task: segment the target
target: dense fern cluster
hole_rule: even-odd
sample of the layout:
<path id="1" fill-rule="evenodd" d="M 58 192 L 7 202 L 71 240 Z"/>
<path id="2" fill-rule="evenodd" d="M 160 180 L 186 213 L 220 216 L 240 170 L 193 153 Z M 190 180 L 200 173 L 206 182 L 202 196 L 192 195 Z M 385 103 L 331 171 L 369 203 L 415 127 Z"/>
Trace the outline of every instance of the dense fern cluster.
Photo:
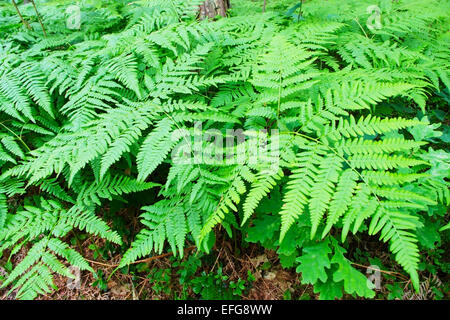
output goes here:
<path id="1" fill-rule="evenodd" d="M 169 249 L 182 255 L 186 242 L 194 243 L 201 250 L 210 251 L 215 241 L 215 227 L 220 224 L 230 237 L 240 230 L 249 240 L 276 249 L 285 267 L 297 266 L 304 283 L 311 283 L 322 298 L 341 297 L 343 292 L 372 298 L 374 294 L 363 276 L 345 256 L 344 243 L 349 234 L 365 232 L 388 244 L 397 261 L 409 275 L 416 290 L 419 286 L 418 266 L 420 259 L 417 233 L 423 226 L 423 216 L 450 203 L 448 184 L 450 158 L 445 149 L 434 150 L 426 144 L 433 141 L 424 131 L 433 131 L 426 117 L 419 119 L 401 111 L 402 104 L 427 114 L 429 98 L 449 90 L 448 1 L 305 1 L 300 8 L 295 1 L 268 1 L 265 14 L 250 1 L 234 1 L 228 17 L 214 21 L 197 21 L 198 0 L 113 1 L 81 1 L 81 30 L 65 28 L 67 0 L 37 2 L 48 33 L 45 38 L 31 5 L 20 5 L 24 18 L 30 21 L 31 30 L 24 29 L 9 2 L 0 6 L 0 251 L 13 257 L 24 245 L 29 247 L 28 253 L 2 285 L 19 289 L 18 298 L 33 298 L 52 289 L 52 273 L 71 276 L 67 264 L 92 270 L 82 256 L 65 242 L 66 235 L 75 228 L 121 245 L 122 239 L 97 213 L 112 198 L 126 202 L 129 192 L 158 193 L 157 200 L 141 208 L 143 228 L 121 260 L 120 268 L 153 253 Z M 195 159 L 198 149 L 211 147 L 210 141 L 192 142 L 198 125 L 225 135 L 230 129 L 264 133 L 270 155 L 253 163 L 247 153 L 240 162 L 174 161 L 178 152 L 187 146 L 188 154 Z M 382 29 L 371 30 L 365 25 L 370 15 L 365 8 L 376 3 L 382 9 Z M 214 151 L 223 154 L 230 148 L 239 154 L 251 140 Z M 396 107 L 397 113 L 388 117 L 375 111 Z M 261 236 L 269 223 L 277 227 Z M 155 182 L 163 174 L 163 185 Z"/>

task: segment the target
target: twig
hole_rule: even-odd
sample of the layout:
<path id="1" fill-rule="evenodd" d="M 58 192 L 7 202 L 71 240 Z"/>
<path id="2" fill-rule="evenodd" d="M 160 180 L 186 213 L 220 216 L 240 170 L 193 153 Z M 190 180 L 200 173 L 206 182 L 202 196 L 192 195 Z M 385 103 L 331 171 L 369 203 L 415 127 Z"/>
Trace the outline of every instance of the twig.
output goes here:
<path id="1" fill-rule="evenodd" d="M 140 283 L 143 283 L 141 288 L 138 294 L 138 297 L 140 297 L 142 293 L 143 289 L 144 290 L 146 283 L 148 280 L 147 278 L 145 279 Z"/>
<path id="2" fill-rule="evenodd" d="M 369 38 L 363 27 L 362 27 L 357 18 L 355 18 L 354 21 L 358 24 L 360 28 L 363 32 L 366 38 Z"/>
<path id="3" fill-rule="evenodd" d="M 34 0 L 30 0 L 33 5 L 39 22 L 43 31 L 45 37 L 47 37 L 46 31 L 40 17 L 39 13 L 35 4 Z"/>
<path id="4" fill-rule="evenodd" d="M 390 275 L 397 276 L 406 280 L 408 279 L 408 278 L 401 274 L 396 272 L 382 270 L 377 268 L 375 268 L 368 266 L 363 265 L 356 263 L 351 263 L 354 265 L 364 268 L 381 272 L 382 273 L 388 274 Z"/>
<path id="5" fill-rule="evenodd" d="M 307 284 L 307 285 L 300 296 L 300 298 L 303 296 L 309 287 L 309 284 Z"/>
<path id="6" fill-rule="evenodd" d="M 27 29 L 31 30 L 31 26 L 29 24 L 23 17 L 20 12 L 18 7 L 15 1 L 16 0 L 12 0 L 12 2 L 17 12 L 17 13 L 21 20 L 23 24 Z"/>
<path id="7" fill-rule="evenodd" d="M 112 265 L 99 262 L 94 260 L 89 260 L 91 259 L 83 258 L 87 261 L 93 264 L 95 264 L 103 266 L 113 268 L 111 267 L 115 267 L 118 265 Z"/>
<path id="8" fill-rule="evenodd" d="M 218 261 L 218 259 L 219 259 L 223 249 L 223 248 L 222 246 L 217 257 L 213 266 L 210 271 L 210 273 L 213 271 Z"/>
<path id="9" fill-rule="evenodd" d="M 6 126 L 7 125 L 2 124 L 8 120 L 4 120 L 6 121 L 0 122 L 1 127 L 2 126 L 11 133 L 25 146 L 28 151 L 32 151 L 31 150 L 28 146 L 22 139 L 22 138 L 15 133 L 15 132 L 10 129 Z"/>
<path id="10" fill-rule="evenodd" d="M 167 253 L 156 256 L 154 256 L 144 259 L 140 260 L 130 263 L 131 264 L 147 263 L 157 259 L 159 259 L 173 255 L 173 252 L 169 252 L 171 253 Z M 119 264 L 108 264 L 85 258 L 85 260 L 91 263 L 103 266 L 110 268 L 114 268 L 119 266 Z M 188 251 L 192 250 L 196 248 L 196 246 L 191 246 L 193 247 L 186 248 L 185 251 Z"/>

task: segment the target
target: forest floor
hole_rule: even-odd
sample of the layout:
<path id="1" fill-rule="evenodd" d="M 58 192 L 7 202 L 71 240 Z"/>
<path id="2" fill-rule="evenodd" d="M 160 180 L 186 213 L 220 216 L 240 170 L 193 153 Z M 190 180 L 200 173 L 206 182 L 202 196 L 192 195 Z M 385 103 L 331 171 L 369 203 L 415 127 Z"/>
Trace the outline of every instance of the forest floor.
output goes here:
<path id="1" fill-rule="evenodd" d="M 301 285 L 295 270 L 285 270 L 279 265 L 277 254 L 271 250 L 264 250 L 264 252 L 257 252 L 257 246 L 251 246 L 248 251 L 239 257 L 233 256 L 231 244 L 224 242 L 222 247 L 218 252 L 215 263 L 211 266 L 202 265 L 202 269 L 207 273 L 212 272 L 221 264 L 224 273 L 232 280 L 245 278 L 250 270 L 255 278 L 250 289 L 241 299 L 258 300 L 279 300 L 285 298 L 286 290 L 300 297 L 307 295 L 311 298 L 319 298 L 312 292 L 312 286 L 306 285 Z M 173 299 L 170 294 L 155 292 L 153 282 L 144 274 L 126 274 L 116 271 L 106 283 L 106 287 L 102 288 L 101 285 L 96 285 L 96 278 L 91 272 L 81 271 L 79 281 L 75 286 L 71 280 L 59 275 L 55 276 L 55 284 L 58 289 L 51 294 L 41 296 L 37 300 L 133 300 L 148 299 L 152 300 Z M 93 258 L 95 252 L 89 249 L 92 239 L 83 243 L 84 255 L 96 272 L 104 275 L 104 281 L 108 278 L 120 261 L 120 254 L 107 260 Z M 149 262 L 145 262 L 150 269 L 161 269 L 172 268 L 173 260 L 171 255 L 164 254 Z M 7 289 L 0 290 L 0 300 L 15 300 L 15 291 L 9 294 Z M 175 275 L 168 285 L 172 293 L 182 291 Z M 195 292 L 188 292 L 189 299 L 196 299 Z M 20 260 L 21 255 L 26 256 L 26 250 L 21 254 L 16 255 L 14 260 Z M 194 250 L 186 250 L 187 255 L 195 255 Z M 100 245 L 101 239 L 95 239 L 96 245 Z M 262 270 L 265 263 L 271 266 Z M 14 265 L 17 261 L 12 261 Z"/>
<path id="2" fill-rule="evenodd" d="M 120 262 L 121 255 L 117 254 L 108 259 L 100 258 L 92 248 L 104 247 L 104 241 L 99 238 L 89 238 L 79 244 L 79 248 L 85 258 L 89 261 L 95 272 L 81 271 L 78 282 L 74 282 L 62 276 L 55 276 L 55 291 L 48 295 L 39 296 L 38 300 L 155 300 L 178 299 L 199 299 L 198 295 L 190 288 L 183 287 L 179 280 L 177 269 L 174 265 L 175 258 L 170 254 L 164 254 L 148 259 L 140 264 L 145 266 L 145 270 L 170 270 L 170 276 L 164 280 L 152 278 L 148 272 L 113 272 Z M 243 251 L 233 249 L 233 244 L 223 239 L 209 256 L 214 263 L 209 265 L 203 261 L 194 274 L 213 274 L 220 267 L 223 274 L 227 276 L 227 281 L 237 281 L 246 278 L 250 272 L 254 278 L 250 285 L 246 286 L 241 295 L 233 296 L 233 299 L 253 300 L 280 300 L 287 299 L 304 300 L 319 299 L 318 294 L 314 293 L 312 286 L 301 284 L 299 274 L 295 272 L 295 268 L 285 269 L 281 267 L 278 256 L 273 250 L 262 249 L 256 245 L 251 245 Z M 433 292 L 432 287 L 438 282 L 449 282 L 448 278 L 442 279 L 431 277 L 423 279 L 421 294 L 415 294 L 407 289 L 408 281 L 403 281 L 406 289 L 403 298 L 418 300 L 433 299 Z M 0 290 L 0 300 L 15 300 L 15 291 L 10 293 L 4 289 Z M 377 299 L 386 299 L 389 293 L 385 282 L 377 292 Z M 15 264 L 26 256 L 27 249 L 23 248 L 20 253 L 15 255 L 11 262 Z M 196 254 L 192 247 L 187 249 L 184 260 L 188 258 L 196 259 Z M 402 280 L 399 274 L 393 271 L 385 271 L 397 281 Z M 374 255 L 386 251 L 382 248 L 372 248 Z M 345 295 L 342 299 L 352 299 L 351 295 Z M 355 264 L 363 270 L 368 266 Z M 388 261 L 390 257 L 386 256 L 383 260 Z M 448 295 L 443 299 L 450 299 Z"/>

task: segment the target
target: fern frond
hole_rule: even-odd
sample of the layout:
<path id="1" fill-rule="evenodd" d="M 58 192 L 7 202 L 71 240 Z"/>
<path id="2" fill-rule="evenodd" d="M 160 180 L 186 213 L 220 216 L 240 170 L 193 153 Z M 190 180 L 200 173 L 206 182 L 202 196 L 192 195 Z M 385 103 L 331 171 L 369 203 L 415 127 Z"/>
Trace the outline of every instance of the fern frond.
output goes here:
<path id="1" fill-rule="evenodd" d="M 414 126 L 420 124 L 420 121 L 412 119 L 413 120 L 398 118 L 394 118 L 382 119 L 368 115 L 369 116 L 359 118 L 358 121 L 351 115 L 348 120 L 346 119 L 342 119 L 336 124 L 326 128 L 323 134 L 327 139 L 338 140 L 342 138 L 357 137 L 365 134 L 370 135 L 381 134 L 396 130 L 402 129 L 410 126 Z"/>
<path id="2" fill-rule="evenodd" d="M 0 194 L 0 228 L 1 230 L 4 226 L 6 221 L 8 209 L 7 204 L 7 199 L 5 195 L 1 193 Z"/>
<path id="3" fill-rule="evenodd" d="M 91 183 L 93 182 L 86 183 L 78 193 L 77 202 L 82 202 L 86 204 L 93 203 L 100 205 L 100 198 L 105 198 L 111 200 L 113 196 L 146 190 L 159 185 L 151 182 L 143 182 L 124 176 L 117 175 L 115 176 L 106 175 L 102 180 L 97 183 Z"/>
<path id="4" fill-rule="evenodd" d="M 156 167 L 162 163 L 168 154 L 178 141 L 171 133 L 173 122 L 169 118 L 165 118 L 157 124 L 155 128 L 145 139 L 137 155 L 136 161 L 138 166 L 138 181 L 144 181 L 156 168 Z"/>
<path id="5" fill-rule="evenodd" d="M 317 146 L 311 150 L 302 152 L 297 155 L 296 162 L 297 168 L 293 169 L 290 179 L 287 183 L 287 191 L 283 199 L 283 205 L 280 212 L 281 218 L 281 227 L 280 242 L 281 242 L 289 229 L 295 221 L 304 211 L 305 207 L 308 203 L 308 199 L 311 193 L 318 171 L 317 167 L 319 167 L 322 160 L 322 156 L 327 153 L 324 149 Z"/>
<path id="6" fill-rule="evenodd" d="M 250 186 L 250 190 L 245 201 L 243 205 L 244 214 L 241 225 L 244 225 L 251 216 L 261 200 L 265 197 L 276 184 L 276 181 L 280 179 L 283 175 L 283 171 L 281 169 L 273 175 L 270 175 L 266 173 L 262 174 L 256 176 L 254 181 L 252 181 L 252 185 Z"/>
<path id="7" fill-rule="evenodd" d="M 210 216 L 208 217 L 203 226 L 200 235 L 200 241 L 204 240 L 214 226 L 220 223 L 224 220 L 226 215 L 230 212 L 230 209 L 234 211 L 238 210 L 236 206 L 240 201 L 240 196 L 245 193 L 247 189 L 245 185 L 244 181 L 242 177 L 242 171 L 245 171 L 246 166 L 239 166 L 234 169 L 232 173 L 230 182 L 224 192 L 221 194 L 220 199 L 216 207 Z"/>
<path id="8" fill-rule="evenodd" d="M 141 99 L 141 92 L 140 92 L 138 75 L 137 64 L 136 58 L 132 55 L 121 55 L 108 61 L 105 67 L 113 76 L 124 84 L 128 88 L 134 92 L 139 99 Z"/>
<path id="9" fill-rule="evenodd" d="M 342 160 L 335 156 L 330 156 L 322 160 L 319 166 L 317 175 L 311 190 L 311 197 L 309 203 L 309 210 L 312 227 L 311 228 L 311 239 L 313 239 L 324 214 L 328 207 L 336 186 L 335 185 L 342 169 Z"/>
<path id="10" fill-rule="evenodd" d="M 390 249 L 395 255 L 396 259 L 403 268 L 408 272 L 411 277 L 411 281 L 415 289 L 418 290 L 419 284 L 419 279 L 417 271 L 419 260 L 419 250 L 417 244 L 418 241 L 416 235 L 412 232 L 419 227 L 419 221 L 417 217 L 400 211 L 387 210 L 381 205 L 370 223 L 369 232 L 372 235 L 380 232 L 380 239 L 383 241 L 390 241 Z"/>
<path id="11" fill-rule="evenodd" d="M 351 203 L 357 183 L 358 176 L 353 169 L 345 169 L 341 174 L 338 182 L 336 186 L 336 190 L 330 203 L 329 209 L 329 213 L 327 217 L 327 222 L 322 234 L 322 239 L 331 230 L 332 226 L 336 224 L 339 218 L 346 213 L 348 208 Z"/>

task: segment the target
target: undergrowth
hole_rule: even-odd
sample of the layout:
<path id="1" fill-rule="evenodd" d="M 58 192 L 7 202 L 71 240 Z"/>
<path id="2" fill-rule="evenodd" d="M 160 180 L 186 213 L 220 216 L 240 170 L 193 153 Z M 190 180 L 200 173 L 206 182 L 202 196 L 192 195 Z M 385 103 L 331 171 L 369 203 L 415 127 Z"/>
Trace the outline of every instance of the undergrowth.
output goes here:
<path id="1" fill-rule="evenodd" d="M 282 268 L 296 271 L 302 285 L 310 285 L 321 299 L 352 297 L 376 298 L 377 285 L 367 280 L 366 271 L 377 271 L 389 281 L 388 298 L 405 298 L 404 291 L 421 293 L 426 285 L 433 286 L 433 298 L 444 298 L 446 289 L 439 278 L 448 279 L 449 131 L 449 1 L 386 0 L 268 1 L 264 14 L 258 1 L 232 1 L 228 17 L 197 21 L 198 0 L 113 1 L 90 0 L 80 1 L 81 23 L 79 30 L 66 27 L 68 0 L 36 1 L 42 23 L 42 27 L 32 4 L 18 4 L 26 26 L 8 1 L 0 4 L 0 250 L 6 274 L 1 285 L 23 300 L 51 293 L 55 274 L 73 278 L 68 265 L 93 273 L 94 268 L 71 239 L 74 234 L 106 239 L 104 248 L 92 247 L 99 257 L 102 250 L 121 254 L 115 272 L 135 267 L 137 260 L 168 252 L 183 259 L 186 247 L 196 246 L 196 254 L 218 254 L 217 239 L 231 239 L 240 253 L 251 243 L 276 253 Z M 213 273 L 178 275 L 198 299 L 242 298 L 251 282 L 251 273 L 230 283 L 219 267 Z M 154 290 L 165 291 L 166 269 L 145 270 L 155 282 Z M 381 26 L 371 26 L 373 12 L 366 8 L 375 4 L 381 11 Z M 27 255 L 12 267 L 11 260 L 25 249 Z M 189 272 L 188 260 L 180 260 L 182 272 Z M 170 298 L 187 298 L 186 291 L 178 296 L 168 294 Z M 377 249 L 370 251 L 367 246 L 375 241 Z"/>

